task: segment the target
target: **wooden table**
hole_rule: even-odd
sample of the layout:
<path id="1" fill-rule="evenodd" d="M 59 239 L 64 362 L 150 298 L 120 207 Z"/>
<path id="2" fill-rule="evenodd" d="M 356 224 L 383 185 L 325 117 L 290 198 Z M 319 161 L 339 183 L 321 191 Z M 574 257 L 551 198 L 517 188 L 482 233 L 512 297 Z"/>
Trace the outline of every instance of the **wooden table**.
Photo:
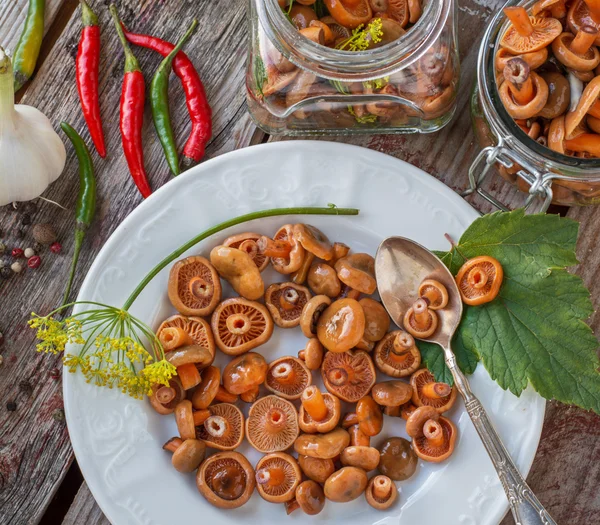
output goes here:
<path id="1" fill-rule="evenodd" d="M 73 213 L 40 201 L 32 222 L 50 222 L 56 225 L 64 251 L 59 256 L 44 250 L 42 267 L 0 282 L 0 331 L 4 333 L 0 385 L 0 525 L 108 523 L 92 497 L 76 465 L 63 415 L 59 359 L 38 355 L 26 322 L 30 311 L 46 312 L 60 299 L 72 249 Z M 272 139 L 254 126 L 246 111 L 244 82 L 247 34 L 246 1 L 119 0 L 118 5 L 127 26 L 172 39 L 194 15 L 202 22 L 188 49 L 205 83 L 214 113 L 214 134 L 207 150 L 207 158 Z M 593 524 L 600 520 L 600 417 L 550 401 L 539 448 L 528 481 L 559 524 Z M 468 166 L 478 150 L 471 131 L 469 101 L 480 38 L 489 16 L 504 3 L 500 0 L 461 0 L 459 10 L 459 36 L 463 75 L 456 117 L 443 131 L 429 136 L 376 136 L 336 139 L 382 151 L 421 167 L 457 191 L 466 188 Z M 100 89 L 109 159 L 96 162 L 99 198 L 97 218 L 86 240 L 75 284 L 76 290 L 97 253 L 118 224 L 142 201 L 131 181 L 121 150 L 117 118 L 124 58 L 108 15 L 107 1 L 90 0 L 100 17 L 103 33 Z M 36 77 L 17 95 L 22 102 L 37 107 L 49 117 L 57 129 L 61 120 L 68 120 L 76 129 L 85 130 L 74 80 L 74 63 L 81 26 L 77 0 L 47 0 L 46 35 Z M 600 297 L 599 260 L 600 216 L 594 208 L 570 209 L 567 215 L 583 223 L 579 246 L 580 272 L 597 302 Z M 27 9 L 27 0 L 0 0 L 0 45 L 14 50 Z M 73 210 L 78 187 L 77 164 L 70 146 L 65 173 L 44 195 Z M 144 136 L 147 166 L 159 166 L 150 173 L 154 189 L 170 180 L 147 107 Z M 18 238 L 20 216 L 8 206 L 0 210 L 0 237 L 8 245 L 26 247 L 34 243 L 28 230 L 23 240 Z M 491 186 L 495 195 L 514 206 L 522 202 L 522 196 L 497 178 Z M 183 103 L 172 108 L 178 142 L 189 133 L 189 123 Z M 156 55 L 136 48 L 136 53 L 145 72 L 152 72 L 160 61 Z M 179 82 L 171 82 L 172 100 L 183 100 Z M 600 327 L 600 316 L 594 315 L 590 321 L 596 330 Z M 16 402 L 16 410 L 8 411 L 6 402 Z M 479 201 L 472 203 L 483 211 L 490 210 Z M 514 523 L 509 516 L 502 524 Z"/>

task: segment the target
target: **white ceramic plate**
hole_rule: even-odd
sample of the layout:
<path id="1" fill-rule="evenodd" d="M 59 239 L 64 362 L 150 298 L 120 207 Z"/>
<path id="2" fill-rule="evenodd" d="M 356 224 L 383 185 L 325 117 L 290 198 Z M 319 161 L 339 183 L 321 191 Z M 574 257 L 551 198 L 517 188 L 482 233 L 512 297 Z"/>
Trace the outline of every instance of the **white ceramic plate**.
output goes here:
<path id="1" fill-rule="evenodd" d="M 384 236 L 397 235 L 409 237 L 432 249 L 448 248 L 443 236 L 447 232 L 457 239 L 478 214 L 456 194 L 423 171 L 384 154 L 352 146 L 325 142 L 295 141 L 263 145 L 236 151 L 205 163 L 170 182 L 144 202 L 117 228 L 98 256 L 83 284 L 79 298 L 120 306 L 142 277 L 164 256 L 201 231 L 224 220 L 253 211 L 277 207 L 306 205 L 321 206 L 328 204 L 361 208 L 359 217 L 333 217 L 311 216 L 308 220 L 334 239 L 348 243 L 354 250 L 373 253 Z M 147 402 L 135 401 L 116 392 L 87 385 L 80 375 L 64 374 L 64 400 L 70 435 L 79 465 L 92 492 L 105 514 L 114 525 L 200 523 L 215 525 L 250 523 L 398 523 L 413 525 L 425 522 L 447 525 L 497 525 L 508 508 L 507 500 L 491 463 L 461 402 L 449 414 L 459 427 L 458 445 L 451 459 L 438 465 L 420 462 L 415 476 L 401 484 L 401 502 L 387 512 L 378 512 L 367 505 L 363 497 L 346 505 L 328 502 L 322 514 L 311 518 L 298 511 L 287 518 L 283 506 L 266 503 L 257 494 L 241 509 L 224 511 L 211 507 L 197 491 L 194 475 L 182 475 L 171 468 L 170 455 L 160 448 L 167 439 L 177 434 L 173 416 L 158 416 Z M 531 467 L 541 432 L 545 401 L 529 389 L 518 398 L 500 389 L 480 366 L 470 380 L 474 391 L 482 401 L 515 461 L 525 475 Z M 168 268 L 152 281 L 135 303 L 132 312 L 154 328 L 174 311 L 166 294 Z M 306 341 L 299 329 L 287 330 L 276 328 L 273 338 L 258 350 L 270 361 L 279 356 L 296 354 Z M 271 234 L 283 223 L 303 219 L 281 217 L 255 221 L 229 230 L 195 247 L 189 254 L 204 253 L 230 234 L 250 230 Z M 405 436 L 403 419 L 387 418 L 383 432 L 372 440 L 376 447 L 387 436 Z M 240 449 L 255 464 L 260 455 L 245 443 Z M 283 279 L 275 273 L 266 274 L 266 282 Z M 222 366 L 226 361 L 221 354 L 216 363 Z"/>

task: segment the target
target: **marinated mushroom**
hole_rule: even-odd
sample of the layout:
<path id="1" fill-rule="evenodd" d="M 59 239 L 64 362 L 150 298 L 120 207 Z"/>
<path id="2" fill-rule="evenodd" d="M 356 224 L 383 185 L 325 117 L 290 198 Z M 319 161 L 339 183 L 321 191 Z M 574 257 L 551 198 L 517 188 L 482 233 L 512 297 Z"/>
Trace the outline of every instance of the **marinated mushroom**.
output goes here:
<path id="1" fill-rule="evenodd" d="M 600 92 L 600 75 L 589 82 L 585 88 L 574 109 L 571 109 L 564 118 L 564 137 L 571 137 L 588 113 L 592 114 L 593 110 L 596 106 Z M 600 116 L 597 113 L 595 116 Z"/>
<path id="2" fill-rule="evenodd" d="M 237 357 L 229 362 L 223 370 L 223 385 L 225 389 L 232 394 L 239 395 L 252 390 L 264 383 L 267 374 L 268 366 L 263 356 L 254 352 L 250 352 Z"/>
<path id="3" fill-rule="evenodd" d="M 257 244 L 258 239 L 260 239 L 261 235 L 253 232 L 246 232 L 240 234 L 234 235 L 227 238 L 223 243 L 224 246 L 239 249 L 247 253 L 252 259 L 261 273 L 269 265 L 269 258 L 259 252 Z"/>
<path id="4" fill-rule="evenodd" d="M 295 238 L 307 252 L 311 253 L 321 259 L 328 261 L 332 259 L 334 255 L 334 251 L 333 246 L 325 234 L 314 226 L 306 224 L 296 224 L 293 228 L 293 234 Z"/>
<path id="5" fill-rule="evenodd" d="M 188 316 L 206 316 L 211 314 L 221 299 L 221 285 L 218 273 L 214 267 L 206 258 L 199 256 L 192 256 L 181 260 L 175 263 L 170 272 L 168 287 L 168 296 L 174 307 L 181 313 Z"/>
<path id="6" fill-rule="evenodd" d="M 307 252 L 301 265 L 299 269 L 295 272 L 291 274 L 290 281 L 296 284 L 300 285 L 305 283 L 308 276 L 309 270 L 315 258 L 313 254 Z"/>
<path id="7" fill-rule="evenodd" d="M 273 331 L 273 322 L 267 308 L 259 303 L 238 297 L 225 300 L 217 307 L 212 316 L 211 323 L 217 346 L 227 355 L 236 356 L 242 354 L 263 344 L 269 340 Z"/>
<path id="8" fill-rule="evenodd" d="M 328 261 L 331 266 L 335 266 L 335 263 L 340 259 L 348 255 L 349 251 L 350 251 L 350 247 L 344 243 L 338 242 L 333 243 L 333 258 L 329 261 Z"/>
<path id="9" fill-rule="evenodd" d="M 356 411 L 359 429 L 366 435 L 371 437 L 380 433 L 383 426 L 383 415 L 379 406 L 372 397 L 367 395 L 357 401 Z"/>
<path id="10" fill-rule="evenodd" d="M 286 356 L 273 361 L 268 367 L 265 382 L 265 387 L 270 391 L 285 399 L 294 400 L 299 399 L 306 387 L 310 385 L 312 381 L 312 376 L 310 371 L 300 359 L 290 356 Z"/>
<path id="11" fill-rule="evenodd" d="M 307 302 L 302 311 L 300 318 L 300 326 L 304 335 L 309 338 L 313 338 L 317 333 L 317 326 L 319 318 L 325 310 L 331 303 L 331 299 L 324 295 L 318 295 L 313 297 Z"/>
<path id="12" fill-rule="evenodd" d="M 317 20 L 317 16 L 314 10 L 310 8 L 299 3 L 294 3 L 290 11 L 289 15 L 292 21 L 296 27 L 300 30 L 309 27 L 310 22 Z"/>
<path id="13" fill-rule="evenodd" d="M 295 495 L 296 502 L 305 514 L 310 515 L 317 515 L 323 510 L 325 503 L 325 497 L 323 489 L 318 483 L 312 480 L 308 480 L 303 482 L 297 487 Z"/>
<path id="14" fill-rule="evenodd" d="M 526 10 L 523 6 L 512 6 L 502 9 L 511 22 L 511 24 L 500 40 L 500 45 L 515 55 L 531 52 L 547 47 L 558 36 L 562 33 L 562 25 L 559 20 L 551 17 L 529 17 Z"/>
<path id="15" fill-rule="evenodd" d="M 228 509 L 238 508 L 243 505 L 250 499 L 255 487 L 255 474 L 254 470 L 246 458 L 238 452 L 221 452 L 211 456 L 204 461 L 197 472 L 196 481 L 198 490 L 210 504 L 219 508 Z"/>
<path id="16" fill-rule="evenodd" d="M 370 446 L 370 437 L 362 432 L 358 424 L 349 428 L 350 438 L 350 445 L 343 450 L 340 456 L 340 462 L 345 466 L 352 466 L 360 468 L 368 472 L 377 468 L 380 460 L 380 456 L 379 451 L 375 448 Z"/>
<path id="17" fill-rule="evenodd" d="M 347 431 L 341 428 L 337 428 L 332 431 L 324 434 L 302 434 L 294 441 L 294 449 L 298 454 L 322 459 L 330 459 L 335 458 L 350 444 L 350 437 Z"/>
<path id="18" fill-rule="evenodd" d="M 401 330 L 396 330 L 387 334 L 377 345 L 374 351 L 374 360 L 378 369 L 385 374 L 397 378 L 410 376 L 416 370 L 420 367 L 421 361 L 421 355 L 415 344 L 414 338 L 408 333 Z"/>
<path id="19" fill-rule="evenodd" d="M 308 272 L 307 279 L 307 284 L 315 294 L 324 295 L 333 298 L 337 297 L 341 291 L 341 284 L 336 272 L 329 264 L 322 262 L 312 264 Z"/>
<path id="20" fill-rule="evenodd" d="M 183 401 L 179 402 L 175 408 L 175 417 L 178 430 L 182 440 L 195 439 L 196 435 L 195 423 L 193 415 L 193 409 L 191 401 L 184 399 Z"/>
<path id="21" fill-rule="evenodd" d="M 443 309 L 447 306 L 449 298 L 447 290 L 443 284 L 436 280 L 430 279 L 425 279 L 420 285 L 418 290 L 419 296 L 428 301 L 428 307 L 432 310 L 439 310 Z"/>
<path id="22" fill-rule="evenodd" d="M 284 503 L 291 500 L 295 497 L 296 490 L 300 483 L 302 478 L 302 473 L 295 458 L 285 453 L 277 452 L 268 454 L 261 458 L 256 465 L 256 474 L 257 490 L 260 496 L 267 501 L 273 503 Z"/>
<path id="23" fill-rule="evenodd" d="M 364 470 L 351 466 L 347 466 L 333 473 L 326 481 L 324 485 L 324 489 L 325 497 L 331 501 L 338 502 L 349 502 L 359 497 L 364 491 L 368 482 L 367 474 Z"/>
<path id="24" fill-rule="evenodd" d="M 445 460 L 452 454 L 454 447 L 457 434 L 457 430 L 454 424 L 448 419 L 431 410 L 431 407 L 419 407 L 407 420 L 407 432 L 413 439 L 412 445 L 416 455 L 426 461 L 437 463 Z"/>
<path id="25" fill-rule="evenodd" d="M 407 0 L 370 0 L 370 5 L 377 16 L 385 16 L 396 22 L 403 28 L 408 24 L 410 17 L 409 8 Z M 383 18 L 384 20 L 388 18 Z"/>
<path id="26" fill-rule="evenodd" d="M 376 374 L 374 366 L 368 353 L 361 351 L 347 351 L 349 352 L 339 353 L 330 352 L 326 353 L 321 369 L 323 381 L 328 391 L 344 401 L 352 403 L 357 401 L 369 393 L 376 380 Z"/>
<path id="27" fill-rule="evenodd" d="M 306 287 L 290 282 L 286 283 L 276 283 L 269 286 L 266 291 L 264 299 L 267 307 L 275 324 L 283 328 L 291 328 L 299 325 L 302 311 L 304 307 L 311 298 L 311 293 Z"/>
<path id="28" fill-rule="evenodd" d="M 380 460 L 378 468 L 379 472 L 384 475 L 395 481 L 402 481 L 408 479 L 415 473 L 418 463 L 418 459 L 408 440 L 398 437 L 393 437 L 384 441 L 379 448 L 380 452 Z"/>
<path id="29" fill-rule="evenodd" d="M 394 482 L 387 476 L 381 475 L 377 475 L 370 480 L 365 491 L 365 498 L 369 505 L 378 510 L 385 510 L 394 504 L 398 496 L 398 491 Z"/>
<path id="30" fill-rule="evenodd" d="M 377 404 L 390 407 L 403 405 L 411 400 L 412 394 L 412 387 L 407 383 L 397 380 L 391 380 L 375 384 L 372 389 L 371 394 L 372 397 Z"/>
<path id="31" fill-rule="evenodd" d="M 280 71 L 276 66 L 269 65 L 266 69 L 266 77 L 261 89 L 264 97 L 268 97 L 283 90 L 293 82 L 300 72 L 300 69 L 294 69 L 290 71 Z M 262 254 L 258 254 L 263 257 L 268 261 L 268 259 Z"/>
<path id="32" fill-rule="evenodd" d="M 302 431 L 308 433 L 325 433 L 329 432 L 335 428 L 339 422 L 341 415 L 341 404 L 339 399 L 331 394 L 327 393 L 321 393 L 316 386 L 310 386 L 305 389 L 301 395 L 301 406 L 299 412 L 299 426 Z"/>
<path id="33" fill-rule="evenodd" d="M 503 269 L 499 261 L 489 256 L 480 256 L 467 260 L 459 270 L 456 276 L 456 281 L 461 295 L 462 301 L 466 304 L 474 306 L 479 305 L 493 301 L 498 295 L 503 279 Z"/>
<path id="34" fill-rule="evenodd" d="M 273 239 L 275 241 L 280 241 L 286 243 L 290 248 L 289 253 L 285 256 L 278 256 L 272 257 L 271 261 L 274 268 L 277 272 L 284 274 L 291 274 L 297 271 L 301 266 L 305 256 L 305 251 L 302 245 L 295 238 L 293 232 L 293 227 L 290 223 L 281 227 L 276 233 Z M 302 72 L 296 80 L 295 86 L 301 87 L 305 84 L 312 85 L 313 79 L 309 84 L 307 81 L 307 72 Z M 288 92 L 288 96 L 293 96 L 293 92 Z M 304 95 L 302 92 L 300 100 L 304 99 Z"/>
<path id="35" fill-rule="evenodd" d="M 434 310 L 429 309 L 427 303 L 424 299 L 421 298 L 416 300 L 412 307 L 408 309 L 404 317 L 404 329 L 416 338 L 426 339 L 432 335 L 436 331 L 438 324 L 438 317 Z"/>
<path id="36" fill-rule="evenodd" d="M 152 385 L 152 394 L 148 397 L 151 405 L 155 411 L 162 415 L 167 415 L 173 413 L 176 407 L 185 397 L 185 391 L 178 377 L 174 377 L 169 380 L 169 386 L 158 384 Z"/>
<path id="37" fill-rule="evenodd" d="M 372 342 L 379 342 L 385 335 L 389 328 L 391 320 L 385 309 L 380 302 L 370 298 L 363 298 L 358 301 L 363 310 L 365 317 L 365 329 L 362 337 L 367 341 Z"/>
<path id="38" fill-rule="evenodd" d="M 204 348 L 208 349 L 214 360 L 215 352 L 215 340 L 209 323 L 200 317 L 187 317 L 180 315 L 175 315 L 165 320 L 159 327 L 156 333 L 158 338 L 165 349 L 171 350 L 186 344 L 194 344 Z M 191 340 L 187 339 L 188 336 Z"/>
<path id="39" fill-rule="evenodd" d="M 194 409 L 199 410 L 208 408 L 217 395 L 221 380 L 221 376 L 220 369 L 214 366 L 210 366 L 202 371 L 202 376 L 201 381 L 197 388 L 193 392 L 191 401 Z"/>
<path id="40" fill-rule="evenodd" d="M 163 447 L 163 449 L 172 452 L 172 464 L 175 469 L 182 473 L 189 473 L 195 471 L 203 461 L 205 456 L 206 446 L 204 442 L 196 439 L 188 439 L 184 441 L 176 437 L 170 439 Z"/>
<path id="41" fill-rule="evenodd" d="M 190 345 L 177 348 L 177 349 L 166 353 L 165 358 L 167 361 L 176 367 L 178 376 L 184 389 L 188 390 L 199 384 L 201 380 L 200 370 L 206 368 L 213 361 L 213 357 L 208 349 L 197 345 Z"/>
<path id="42" fill-rule="evenodd" d="M 336 300 L 329 306 L 325 310 L 320 316 L 317 322 L 317 336 L 319 340 L 327 350 L 336 353 L 345 352 L 356 346 L 363 336 L 365 325 L 365 316 L 361 306 L 356 300 L 347 298 Z"/>
<path id="43" fill-rule="evenodd" d="M 228 403 L 213 404 L 209 409 L 211 414 L 202 425 L 196 428 L 196 437 L 204 441 L 209 447 L 221 450 L 233 450 L 239 446 L 242 442 L 244 437 L 244 417 L 242 412 L 235 405 Z"/>
<path id="44" fill-rule="evenodd" d="M 374 293 L 376 289 L 376 283 L 374 271 L 374 258 L 368 254 L 364 253 L 355 253 L 357 254 L 348 255 L 338 260 L 335 265 L 335 268 L 340 281 L 353 289 L 365 294 L 369 295 Z"/>
<path id="45" fill-rule="evenodd" d="M 304 350 L 299 351 L 298 355 L 299 359 L 303 360 L 309 370 L 318 370 L 322 364 L 324 349 L 317 337 L 311 337 L 308 341 Z"/>
<path id="46" fill-rule="evenodd" d="M 258 451 L 265 453 L 285 451 L 293 444 L 299 434 L 297 411 L 291 402 L 274 395 L 270 395 L 257 400 L 250 408 L 246 422 L 246 434 L 248 442 Z"/>
<path id="47" fill-rule="evenodd" d="M 246 252 L 239 249 L 220 245 L 212 249 L 210 255 L 210 260 L 213 265 L 221 277 L 226 280 L 239 295 L 249 300 L 256 300 L 262 297 L 264 293 L 264 283 L 259 270 L 251 257 Z"/>
<path id="48" fill-rule="evenodd" d="M 298 459 L 299 466 L 306 477 L 319 483 L 324 483 L 329 476 L 335 471 L 335 465 L 332 459 L 318 458 L 299 454 Z"/>
<path id="49" fill-rule="evenodd" d="M 600 51 L 593 45 L 598 35 L 598 28 L 590 25 L 583 25 L 574 36 L 571 32 L 565 32 L 558 36 L 552 43 L 552 49 L 555 57 L 565 66 L 575 71 L 582 72 L 593 71 L 600 63 Z"/>
<path id="50" fill-rule="evenodd" d="M 508 61 L 503 71 L 505 82 L 502 83 L 498 89 L 503 105 L 511 116 L 516 119 L 528 119 L 533 117 L 543 110 L 547 102 L 549 94 L 548 86 L 542 77 L 530 70 L 530 66 L 522 59 L 517 57 Z"/>
<path id="51" fill-rule="evenodd" d="M 534 52 L 519 54 L 518 56 L 526 62 L 533 71 L 543 65 L 548 59 L 548 48 L 543 48 Z M 509 60 L 515 58 L 515 55 L 511 53 L 505 48 L 500 48 L 496 55 L 495 66 L 498 71 L 503 71 L 508 61 Z"/>
<path id="52" fill-rule="evenodd" d="M 571 98 L 571 91 L 568 79 L 563 75 L 557 72 L 551 71 L 539 73 L 548 86 L 549 93 L 547 102 L 543 109 L 538 114 L 538 116 L 547 119 L 553 119 L 565 113 L 569 107 Z"/>
<path id="53" fill-rule="evenodd" d="M 438 413 L 442 413 L 450 409 L 453 405 L 456 399 L 457 393 L 456 387 L 450 387 L 447 383 L 436 382 L 434 377 L 428 369 L 421 369 L 414 373 L 411 378 L 410 382 L 412 389 L 412 402 L 416 407 L 427 406 L 435 408 Z"/>

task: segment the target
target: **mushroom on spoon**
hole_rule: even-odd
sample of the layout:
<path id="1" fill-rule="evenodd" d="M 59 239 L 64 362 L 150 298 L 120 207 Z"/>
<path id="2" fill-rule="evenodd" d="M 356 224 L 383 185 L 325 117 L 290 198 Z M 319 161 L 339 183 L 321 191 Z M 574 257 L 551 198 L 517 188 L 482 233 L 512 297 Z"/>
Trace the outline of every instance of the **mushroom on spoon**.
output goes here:
<path id="1" fill-rule="evenodd" d="M 437 344 L 443 348 L 446 363 L 453 376 L 456 387 L 463 397 L 466 409 L 498 473 L 508 498 L 515 521 L 522 525 L 557 525 L 531 490 L 515 465 L 480 402 L 472 392 L 467 379 L 458 366 L 451 345 L 452 338 L 460 322 L 463 309 L 458 288 L 453 276 L 440 259 L 427 249 L 412 240 L 400 237 L 391 237 L 384 240 L 378 249 L 375 261 L 375 271 L 378 289 L 383 303 L 392 319 L 398 326 L 402 326 L 405 313 L 415 302 L 420 284 L 427 279 L 433 279 L 445 286 L 448 292 L 448 304 L 446 308 L 437 311 L 439 320 L 437 330 L 424 341 Z"/>

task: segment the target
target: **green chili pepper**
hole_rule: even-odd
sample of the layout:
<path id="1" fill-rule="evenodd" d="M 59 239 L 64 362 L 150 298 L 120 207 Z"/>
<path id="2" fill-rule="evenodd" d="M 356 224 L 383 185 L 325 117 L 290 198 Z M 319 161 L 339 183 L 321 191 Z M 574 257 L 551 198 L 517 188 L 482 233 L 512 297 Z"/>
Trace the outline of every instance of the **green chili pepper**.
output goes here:
<path id="1" fill-rule="evenodd" d="M 44 34 L 45 0 L 30 0 L 24 27 L 18 43 L 13 54 L 13 62 L 15 82 L 15 91 L 21 88 L 25 83 L 33 74 L 40 51 Z"/>
<path id="2" fill-rule="evenodd" d="M 70 272 L 63 300 L 63 305 L 67 303 L 75 273 L 80 251 L 86 231 L 91 224 L 95 215 L 96 201 L 96 181 L 94 175 L 94 170 L 92 160 L 87 146 L 79 134 L 66 122 L 62 122 L 61 127 L 73 145 L 78 159 L 79 165 L 80 186 L 76 209 L 76 220 L 74 250 Z"/>
<path id="3" fill-rule="evenodd" d="M 169 77 L 173 61 L 175 57 L 192 34 L 196 28 L 198 21 L 194 20 L 187 32 L 177 44 L 170 54 L 162 61 L 152 80 L 150 90 L 150 99 L 154 123 L 168 163 L 170 168 L 174 175 L 179 175 L 180 173 L 178 153 L 170 118 L 168 95 L 168 91 Z"/>

